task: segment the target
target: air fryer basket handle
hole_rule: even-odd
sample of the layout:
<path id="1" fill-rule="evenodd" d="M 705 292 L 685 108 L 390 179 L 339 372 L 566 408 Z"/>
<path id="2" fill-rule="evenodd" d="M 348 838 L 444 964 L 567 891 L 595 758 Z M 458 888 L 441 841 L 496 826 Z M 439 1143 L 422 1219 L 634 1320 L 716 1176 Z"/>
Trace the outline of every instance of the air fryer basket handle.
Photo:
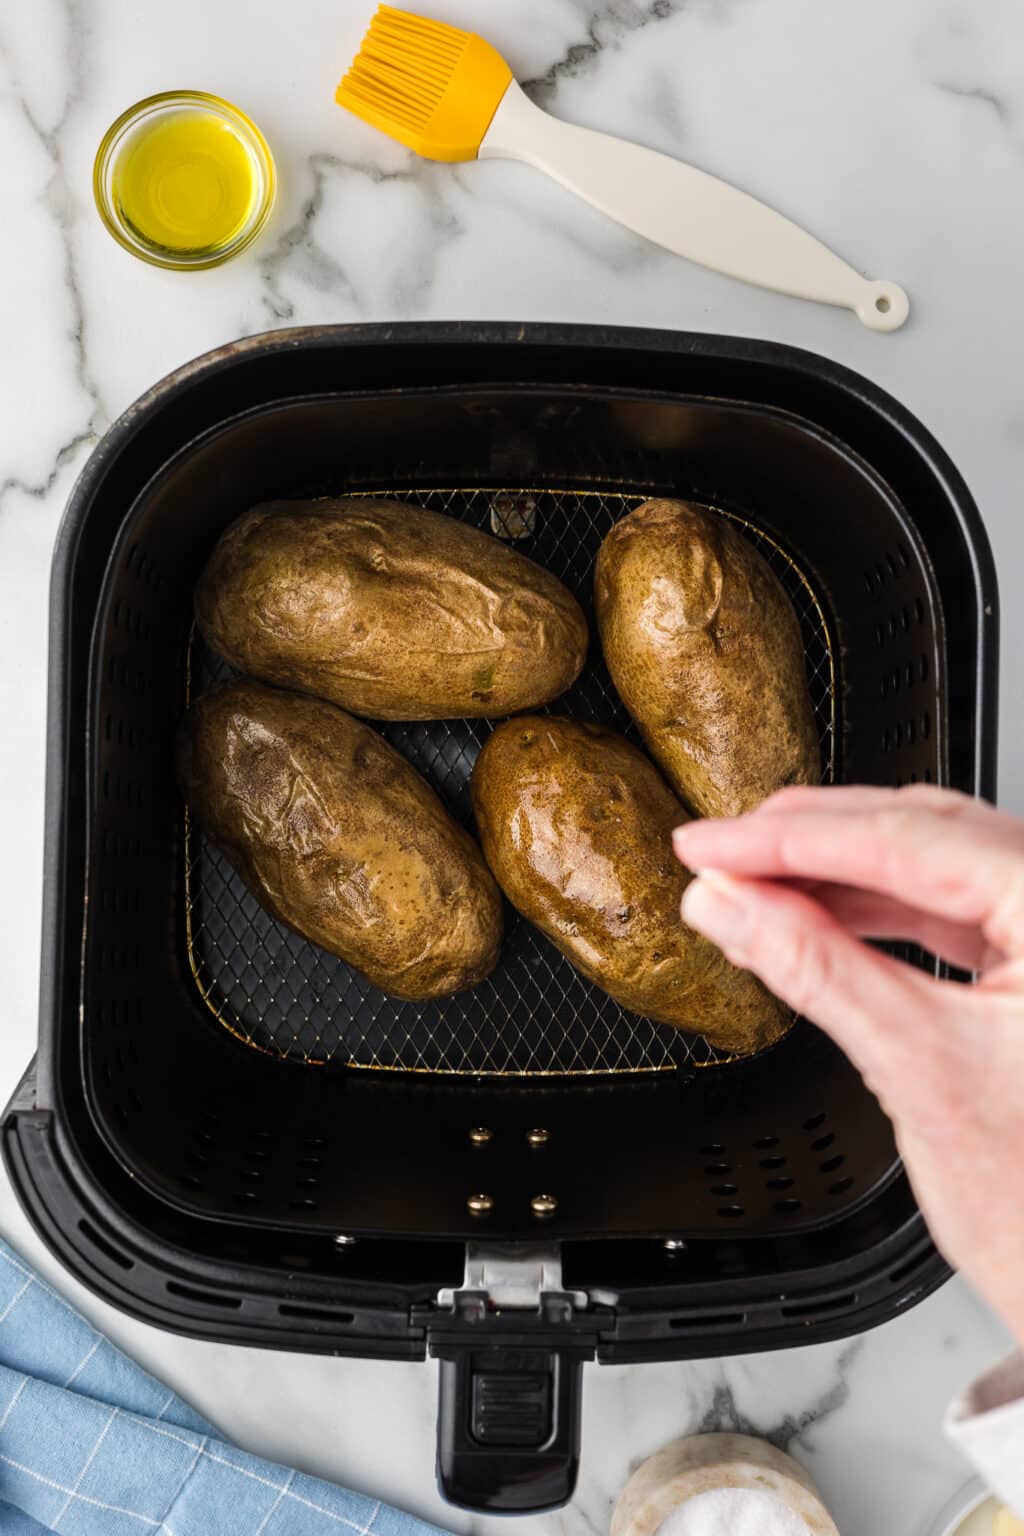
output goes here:
<path id="1" fill-rule="evenodd" d="M 579 1461 L 581 1370 L 587 1351 L 555 1348 L 525 1341 L 521 1346 L 481 1347 L 481 1340 L 449 1340 L 433 1343 L 432 1351 L 440 1360 L 437 1473 L 441 1493 L 450 1502 L 470 1509 L 495 1513 L 530 1513 L 558 1507 L 569 1501 L 575 1486 Z"/>

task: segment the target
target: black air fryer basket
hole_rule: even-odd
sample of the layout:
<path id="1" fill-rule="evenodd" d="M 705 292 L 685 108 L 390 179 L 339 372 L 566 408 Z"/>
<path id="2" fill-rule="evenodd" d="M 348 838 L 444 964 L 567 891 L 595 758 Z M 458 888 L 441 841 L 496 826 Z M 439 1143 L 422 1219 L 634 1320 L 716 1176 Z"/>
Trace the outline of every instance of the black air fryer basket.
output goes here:
<path id="1" fill-rule="evenodd" d="M 651 493 L 694 497 L 733 519 L 774 565 L 801 617 L 827 778 L 882 784 L 937 782 L 991 798 L 994 789 L 997 596 L 988 544 L 969 494 L 944 453 L 913 418 L 868 382 L 814 356 L 767 344 L 657 332 L 540 326 L 421 325 L 292 330 L 231 345 L 182 369 L 129 409 L 99 444 L 73 494 L 55 556 L 52 590 L 44 950 L 39 1052 L 3 1123 L 6 1164 L 31 1220 L 66 1266 L 109 1301 L 160 1326 L 216 1340 L 342 1354 L 442 1361 L 438 1475 L 448 1497 L 473 1507 L 527 1511 L 567 1499 L 576 1474 L 581 1363 L 679 1359 L 777 1347 L 849 1334 L 901 1313 L 946 1277 L 900 1166 L 889 1123 L 846 1059 L 806 1022 L 758 1059 L 721 1062 L 705 1045 L 622 1012 L 511 912 L 500 970 L 472 992 L 432 1005 L 398 1004 L 267 916 L 189 821 L 173 780 L 173 738 L 186 699 L 218 670 L 191 630 L 191 593 L 204 560 L 225 525 L 259 500 L 346 492 L 398 494 L 504 536 L 567 582 L 589 609 L 593 556 L 610 524 Z M 487 724 L 454 721 L 383 728 L 468 825 L 467 778 Z M 584 678 L 555 708 L 631 731 L 593 645 Z"/>

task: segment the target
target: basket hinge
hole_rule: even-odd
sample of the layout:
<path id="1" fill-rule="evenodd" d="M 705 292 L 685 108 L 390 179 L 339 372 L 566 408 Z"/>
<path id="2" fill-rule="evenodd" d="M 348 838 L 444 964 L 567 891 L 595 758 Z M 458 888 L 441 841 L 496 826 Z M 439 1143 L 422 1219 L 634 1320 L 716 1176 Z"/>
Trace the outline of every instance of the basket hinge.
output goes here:
<path id="1" fill-rule="evenodd" d="M 563 1286 L 561 1254 L 558 1246 L 515 1243 L 488 1245 L 470 1241 L 466 1246 L 465 1274 L 462 1286 L 441 1288 L 437 1296 L 437 1306 L 448 1309 L 468 1321 L 480 1321 L 488 1312 L 514 1310 L 539 1312 L 550 1322 L 568 1321 L 575 1311 L 586 1309 L 589 1299 L 586 1292 L 566 1290 Z"/>

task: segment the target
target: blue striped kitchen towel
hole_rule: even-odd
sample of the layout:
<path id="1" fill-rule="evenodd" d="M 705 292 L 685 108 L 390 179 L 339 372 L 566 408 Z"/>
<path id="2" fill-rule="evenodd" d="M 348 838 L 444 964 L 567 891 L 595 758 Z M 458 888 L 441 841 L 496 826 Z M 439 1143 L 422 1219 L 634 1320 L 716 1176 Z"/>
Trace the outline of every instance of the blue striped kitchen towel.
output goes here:
<path id="1" fill-rule="evenodd" d="M 48 1530 L 66 1536 L 352 1536 L 439 1536 L 434 1527 L 374 1500 L 242 1452 L 218 1437 L 216 1430 L 173 1393 L 117 1350 L 0 1240 L 0 1531 L 5 1536 L 36 1536 Z"/>

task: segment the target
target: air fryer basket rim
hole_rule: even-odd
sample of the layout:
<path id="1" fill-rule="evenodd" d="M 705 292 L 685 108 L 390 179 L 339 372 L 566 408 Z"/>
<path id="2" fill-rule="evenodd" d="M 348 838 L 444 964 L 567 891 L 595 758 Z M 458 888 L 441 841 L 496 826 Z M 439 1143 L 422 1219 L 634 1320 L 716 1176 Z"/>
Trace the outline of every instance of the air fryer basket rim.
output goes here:
<path id="1" fill-rule="evenodd" d="M 3 1129 L 4 1155 L 18 1194 L 42 1238 L 73 1273 L 116 1304 L 160 1326 L 206 1337 L 294 1349 L 414 1359 L 430 1351 L 456 1362 L 474 1347 L 463 1319 L 440 1317 L 433 1300 L 439 1284 L 459 1284 L 461 1243 L 395 1243 L 381 1237 L 342 1251 L 310 1237 L 301 1273 L 293 1268 L 293 1239 L 253 1231 L 247 1248 L 228 1241 L 213 1219 L 172 1209 L 133 1178 L 101 1141 L 81 1099 L 82 1064 L 66 1000 L 76 943 L 65 918 L 68 876 L 82 817 L 79 778 L 82 742 L 68 727 L 75 707 L 67 662 L 73 621 L 83 621 L 77 557 L 90 511 L 102 489 L 119 475 L 139 488 L 160 465 L 151 456 L 165 413 L 202 415 L 202 403 L 231 371 L 282 364 L 290 356 L 395 358 L 396 372 L 419 376 L 448 357 L 461 383 L 478 383 L 472 358 L 498 368 L 499 383 L 570 383 L 589 371 L 644 364 L 682 394 L 718 394 L 715 383 L 735 376 L 752 408 L 784 395 L 793 410 L 826 431 L 837 416 L 870 464 L 882 458 L 943 503 L 943 515 L 958 527 L 974 615 L 972 759 L 961 778 L 977 794 L 994 797 L 998 606 L 992 556 L 976 507 L 947 454 L 907 410 L 860 376 L 807 352 L 758 341 L 626 328 L 440 322 L 307 328 L 267 333 L 213 351 L 171 374 L 131 406 L 106 433 L 76 482 L 59 533 L 52 567 L 44 890 L 54 893 L 44 912 L 38 1069 L 30 1072 L 8 1110 Z M 504 1343 L 608 1361 L 676 1359 L 842 1337 L 897 1315 L 942 1283 L 949 1271 L 932 1245 L 902 1172 L 880 1191 L 876 1210 L 854 1212 L 860 1247 L 832 1263 L 808 1236 L 805 1264 L 774 1271 L 766 1254 L 763 1272 L 710 1278 L 727 1245 L 709 1245 L 709 1268 L 631 1238 L 566 1245 L 567 1284 L 594 1283 L 604 1299 L 560 1338 L 544 1323 Z M 692 383 L 696 373 L 709 380 L 706 392 Z"/>

